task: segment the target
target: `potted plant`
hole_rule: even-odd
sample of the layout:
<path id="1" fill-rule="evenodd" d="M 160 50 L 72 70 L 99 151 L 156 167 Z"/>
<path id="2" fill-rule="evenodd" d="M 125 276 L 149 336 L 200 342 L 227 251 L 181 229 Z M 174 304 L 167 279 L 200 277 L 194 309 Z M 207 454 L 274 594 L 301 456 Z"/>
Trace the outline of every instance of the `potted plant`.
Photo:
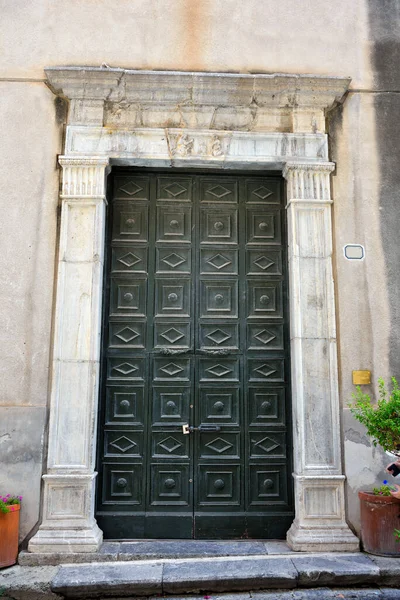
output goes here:
<path id="1" fill-rule="evenodd" d="M 361 514 L 361 537 L 364 550 L 369 553 L 385 556 L 400 556 L 400 546 L 398 537 L 396 533 L 400 525 L 400 500 L 393 497 L 391 493 L 395 488 L 388 486 L 386 480 L 383 486 L 370 491 L 359 491 Z M 400 391 L 396 379 L 392 377 L 392 390 L 387 392 L 383 378 L 379 378 L 379 398 L 376 404 L 372 403 L 370 396 L 357 387 L 357 391 L 353 396 L 355 402 L 350 405 L 350 410 L 356 419 L 365 426 L 374 446 L 380 445 L 384 451 L 392 454 L 395 458 L 400 456 Z"/>
<path id="2" fill-rule="evenodd" d="M 20 508 L 22 496 L 12 496 L 9 494 L 5 496 L 0 496 L 0 568 L 13 565 L 17 562 L 18 548 L 19 522 Z"/>

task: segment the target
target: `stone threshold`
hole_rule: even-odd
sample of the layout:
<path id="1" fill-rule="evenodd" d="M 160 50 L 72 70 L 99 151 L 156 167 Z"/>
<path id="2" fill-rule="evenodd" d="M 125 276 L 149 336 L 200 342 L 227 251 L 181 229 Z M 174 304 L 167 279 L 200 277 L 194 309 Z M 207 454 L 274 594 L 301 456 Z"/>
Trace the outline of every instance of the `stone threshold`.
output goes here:
<path id="1" fill-rule="evenodd" d="M 155 559 L 175 559 L 261 555 L 277 555 L 294 553 L 284 541 L 277 540 L 225 541 L 191 540 L 147 540 L 133 541 L 107 541 L 103 543 L 99 551 L 94 553 L 33 553 L 22 551 L 19 555 L 18 563 L 22 566 L 41 566 L 67 564 L 106 562 L 122 562 Z"/>
<path id="2" fill-rule="evenodd" d="M 188 594 L 199 594 L 208 595 L 214 600 L 224 593 L 251 592 L 237 597 L 271 600 L 275 598 L 299 600 L 346 598 L 359 598 L 363 600 L 400 600 L 400 559 L 369 556 L 362 553 L 301 554 L 293 553 L 284 555 L 254 555 L 227 557 L 145 560 L 130 562 L 111 562 L 61 565 L 57 567 L 13 567 L 0 571 L 0 589 L 4 598 L 16 598 L 23 600 L 22 587 L 24 592 L 40 588 L 40 598 L 67 599 L 112 598 L 162 596 L 185 595 L 185 599 L 189 600 Z M 363 588 L 363 595 L 354 595 L 353 587 Z M 338 594 L 336 588 L 350 588 L 348 592 Z M 229 600 L 232 596 L 224 596 Z"/>

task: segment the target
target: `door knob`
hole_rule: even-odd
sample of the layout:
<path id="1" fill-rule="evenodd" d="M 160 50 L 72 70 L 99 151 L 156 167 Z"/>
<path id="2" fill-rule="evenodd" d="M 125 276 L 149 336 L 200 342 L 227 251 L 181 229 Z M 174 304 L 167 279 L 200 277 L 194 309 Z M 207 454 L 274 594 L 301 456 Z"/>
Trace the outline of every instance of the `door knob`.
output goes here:
<path id="1" fill-rule="evenodd" d="M 206 432 L 219 432 L 221 429 L 221 427 L 216 425 L 201 425 L 197 427 L 190 426 L 187 424 L 182 425 L 183 434 L 189 434 L 195 432 L 193 431 Z"/>

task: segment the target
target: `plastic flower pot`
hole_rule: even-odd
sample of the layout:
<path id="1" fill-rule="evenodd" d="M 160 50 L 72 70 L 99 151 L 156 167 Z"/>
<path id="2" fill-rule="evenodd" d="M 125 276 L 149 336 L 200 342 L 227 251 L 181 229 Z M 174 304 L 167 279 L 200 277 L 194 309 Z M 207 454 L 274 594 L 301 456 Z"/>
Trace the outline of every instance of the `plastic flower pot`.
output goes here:
<path id="1" fill-rule="evenodd" d="M 400 529 L 400 500 L 391 496 L 375 495 L 371 492 L 366 492 L 360 491 L 358 494 L 360 500 L 361 516 L 361 538 L 364 551 L 371 554 L 382 556 L 400 556 L 400 543 L 396 539 L 394 533 L 394 529 Z"/>
<path id="2" fill-rule="evenodd" d="M 9 512 L 4 513 L 0 511 L 0 568 L 1 568 L 13 565 L 17 562 L 18 550 L 19 522 L 20 510 L 19 503 L 14 505 L 8 505 Z"/>

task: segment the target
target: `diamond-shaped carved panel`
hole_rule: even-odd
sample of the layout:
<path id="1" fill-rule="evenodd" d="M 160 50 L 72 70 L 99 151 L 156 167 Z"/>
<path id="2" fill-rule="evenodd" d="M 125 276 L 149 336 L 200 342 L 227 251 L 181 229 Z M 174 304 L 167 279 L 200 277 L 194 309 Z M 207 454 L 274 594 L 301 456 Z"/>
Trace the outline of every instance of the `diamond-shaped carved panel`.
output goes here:
<path id="1" fill-rule="evenodd" d="M 268 360 L 258 359 L 248 359 L 248 376 L 250 381 L 259 381 L 284 382 L 284 359 L 272 359 Z"/>
<path id="2" fill-rule="evenodd" d="M 230 381 L 235 382 L 239 380 L 239 360 L 235 358 L 230 358 L 228 359 L 217 357 L 213 359 L 205 358 L 200 359 L 200 381 Z"/>
<path id="3" fill-rule="evenodd" d="M 180 433 L 174 433 L 170 436 L 164 432 L 152 432 L 152 456 L 155 458 L 161 457 L 176 458 L 188 458 L 189 445 L 187 437 Z"/>
<path id="4" fill-rule="evenodd" d="M 249 179 L 246 183 L 246 203 L 250 204 L 279 205 L 281 201 L 280 182 L 279 180 L 253 179 Z"/>
<path id="5" fill-rule="evenodd" d="M 143 437 L 141 432 L 105 431 L 105 456 L 120 455 L 137 457 L 142 455 L 142 441 Z"/>
<path id="6" fill-rule="evenodd" d="M 156 348 L 164 348 L 169 347 L 175 349 L 185 349 L 190 347 L 190 323 L 180 323 L 168 321 L 168 323 L 163 323 L 157 322 L 154 326 L 154 344 Z"/>
<path id="7" fill-rule="evenodd" d="M 168 273 L 191 274 L 191 250 L 188 248 L 181 248 L 173 250 L 169 247 L 166 248 L 162 247 L 156 249 L 157 273 L 163 274 L 164 273 Z"/>
<path id="8" fill-rule="evenodd" d="M 249 350 L 284 350 L 283 327 L 281 324 L 277 325 L 269 323 L 265 325 L 261 324 L 256 324 L 250 323 L 248 326 L 248 333 L 247 346 Z"/>
<path id="9" fill-rule="evenodd" d="M 112 273 L 141 273 L 143 274 L 147 272 L 147 248 L 135 248 L 134 250 L 125 246 L 123 247 L 116 247 L 112 249 Z"/>
<path id="10" fill-rule="evenodd" d="M 144 348 L 145 342 L 145 322 L 137 322 L 133 323 L 121 322 L 110 322 L 110 337 L 109 348 Z"/>
<path id="11" fill-rule="evenodd" d="M 202 323 L 199 325 L 200 329 L 200 349 L 238 349 L 238 324 L 233 324 L 225 323 L 218 327 L 216 323 Z"/>
<path id="12" fill-rule="evenodd" d="M 271 250 L 266 248 L 264 251 L 256 250 L 248 250 L 246 253 L 246 265 L 247 274 L 252 275 L 260 275 L 264 277 L 267 277 L 271 275 L 282 275 L 282 253 L 278 250 Z"/>
<path id="13" fill-rule="evenodd" d="M 211 274 L 217 276 L 224 274 L 236 275 L 238 272 L 238 251 L 228 248 L 218 251 L 214 249 L 203 248 L 201 251 L 201 274 Z"/>
<path id="14" fill-rule="evenodd" d="M 168 380 L 185 381 L 189 380 L 190 370 L 190 359 L 172 356 L 168 358 L 154 358 L 154 380 Z"/>
<path id="15" fill-rule="evenodd" d="M 271 433 L 267 435 L 264 433 L 258 433 L 254 432 L 250 434 L 250 457 L 262 457 L 268 455 L 269 457 L 280 458 L 285 458 L 286 456 L 285 433 Z"/>
<path id="16" fill-rule="evenodd" d="M 122 176 L 123 177 L 116 177 L 114 187 L 114 198 L 134 199 L 136 201 L 149 200 L 149 177 L 137 176 L 126 177 Z"/>
<path id="17" fill-rule="evenodd" d="M 220 177 L 216 179 L 204 179 L 200 181 L 200 196 L 201 202 L 217 203 L 219 204 L 228 202 L 233 203 L 237 203 L 238 197 L 238 192 L 237 181 L 229 180 Z"/>
<path id="18" fill-rule="evenodd" d="M 183 178 L 157 177 L 157 199 L 159 200 L 185 202 L 186 201 L 190 201 L 192 196 L 192 178 Z"/>
<path id="19" fill-rule="evenodd" d="M 107 362 L 108 366 L 108 379 L 130 379 L 141 380 L 145 377 L 144 361 L 142 358 L 126 357 L 120 357 L 114 356 L 109 358 Z"/>
<path id="20" fill-rule="evenodd" d="M 213 437 L 210 439 L 208 438 L 212 436 L 205 436 L 206 440 L 202 440 L 201 453 L 201 457 L 218 456 L 237 456 L 236 439 L 236 434 L 227 434 L 223 437 Z"/>

